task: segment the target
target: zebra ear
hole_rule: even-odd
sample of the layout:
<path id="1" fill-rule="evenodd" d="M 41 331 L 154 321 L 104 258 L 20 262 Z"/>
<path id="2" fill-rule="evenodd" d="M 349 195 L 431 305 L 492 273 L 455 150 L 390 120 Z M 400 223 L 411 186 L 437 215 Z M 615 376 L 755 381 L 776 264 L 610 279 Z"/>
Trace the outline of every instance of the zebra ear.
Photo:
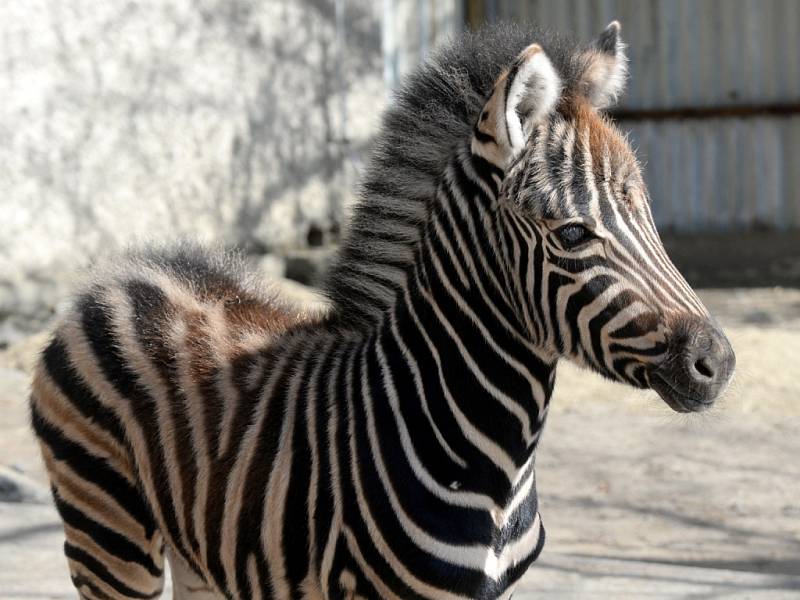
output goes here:
<path id="1" fill-rule="evenodd" d="M 627 65 L 626 46 L 620 36 L 621 24 L 617 21 L 612 21 L 599 36 L 583 54 L 585 66 L 580 79 L 580 85 L 584 94 L 592 105 L 599 109 L 606 108 L 614 104 L 624 89 L 628 72 Z"/>
<path id="2" fill-rule="evenodd" d="M 556 107 L 561 91 L 561 81 L 545 52 L 538 44 L 532 44 L 523 51 L 509 74 L 510 82 L 507 86 L 506 115 L 513 147 L 524 145 L 530 133 L 532 125 L 539 121 Z"/>
<path id="3" fill-rule="evenodd" d="M 518 154 L 523 148 L 535 124 L 548 114 L 553 111 L 559 99 L 562 87 L 561 79 L 541 46 L 537 44 L 532 44 L 523 50 L 510 68 L 501 75 L 495 83 L 493 92 L 483 109 L 477 126 L 475 139 L 480 143 L 491 143 L 497 145 L 492 154 L 500 153 L 499 162 L 506 161 Z"/>

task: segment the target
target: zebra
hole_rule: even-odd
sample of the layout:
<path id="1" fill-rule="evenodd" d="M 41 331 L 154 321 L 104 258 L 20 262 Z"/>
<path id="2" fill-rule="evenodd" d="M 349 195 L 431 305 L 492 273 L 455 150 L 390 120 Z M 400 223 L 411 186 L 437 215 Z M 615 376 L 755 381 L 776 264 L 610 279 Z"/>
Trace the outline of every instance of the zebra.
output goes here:
<path id="1" fill-rule="evenodd" d="M 330 306 L 322 312 L 292 306 L 260 282 L 240 256 L 187 243 L 135 252 L 96 268 L 59 322 L 35 369 L 30 412 L 66 534 L 65 551 L 73 583 L 82 599 L 154 598 L 162 591 L 165 560 L 171 565 L 175 597 L 350 599 L 506 599 L 545 545 L 533 467 L 561 357 L 633 387 L 654 389 L 675 412 L 703 412 L 722 394 L 735 368 L 735 356 L 722 331 L 666 255 L 654 225 L 639 165 L 626 139 L 603 111 L 614 103 L 625 85 L 627 61 L 619 23 L 613 22 L 588 45 L 524 26 L 498 25 L 459 37 L 410 76 L 385 116 L 349 230 L 323 287 Z"/>

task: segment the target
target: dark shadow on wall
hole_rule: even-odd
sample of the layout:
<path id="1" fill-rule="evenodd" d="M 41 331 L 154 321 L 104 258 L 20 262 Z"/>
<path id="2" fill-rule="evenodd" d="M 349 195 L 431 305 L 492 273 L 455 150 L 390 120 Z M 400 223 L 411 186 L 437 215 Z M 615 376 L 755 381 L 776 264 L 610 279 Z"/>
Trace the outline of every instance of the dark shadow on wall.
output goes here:
<path id="1" fill-rule="evenodd" d="M 662 238 L 670 257 L 692 286 L 700 288 L 769 287 L 775 286 L 800 288 L 800 231 L 777 232 L 773 231 L 756 231 L 731 233 L 707 233 L 692 235 L 664 234 Z"/>
<path id="2" fill-rule="evenodd" d="M 318 180 L 312 201 L 326 228 L 339 227 L 343 198 L 355 183 L 343 175 L 362 156 L 368 132 L 353 133 L 342 99 L 369 78 L 380 80 L 381 66 L 379 13 L 368 0 L 347 1 L 343 31 L 337 29 L 333 3 L 320 0 L 203 0 L 185 7 L 132 1 L 95 10 L 91 1 L 52 2 L 41 23 L 34 24 L 9 46 L 12 51 L 0 69 L 11 90 L 18 81 L 21 85 L 6 122 L 0 122 L 0 143 L 18 157 L 17 181 L 7 184 L 10 192 L 34 188 L 29 205 L 39 203 L 30 213 L 53 211 L 56 203 L 70 214 L 58 232 L 89 256 L 120 243 L 115 217 L 119 204 L 133 196 L 142 215 L 157 209 L 176 236 L 192 231 L 191 221 L 201 216 L 234 231 L 219 231 L 220 238 L 246 246 L 270 243 L 257 239 L 259 223 L 279 196 L 298 212 L 292 226 L 309 225 L 300 198 L 311 180 Z M 28 107 L 21 103 L 29 78 L 38 68 L 48 77 L 44 89 Z"/>
<path id="3" fill-rule="evenodd" d="M 339 232 L 343 215 L 343 196 L 352 193 L 355 182 L 348 174 L 367 152 L 369 140 L 355 141 L 349 130 L 347 109 L 342 110 L 344 98 L 363 78 L 380 72 L 380 26 L 368 4 L 347 3 L 343 31 L 337 31 L 334 3 L 317 0 L 306 0 L 300 4 L 309 17 L 282 35 L 268 38 L 261 33 L 259 22 L 261 16 L 251 3 L 239 1 L 232 3 L 225 1 L 215 5 L 215 12 L 223 15 L 228 39 L 243 59 L 248 55 L 260 57 L 255 96 L 247 105 L 243 123 L 233 141 L 228 190 L 218 195 L 218 208 L 223 211 L 232 198 L 236 208 L 235 223 L 238 243 L 250 251 L 268 250 L 270 241 L 259 238 L 258 227 L 261 217 L 274 198 L 293 189 L 301 189 L 314 178 L 322 183 L 328 213 L 324 224 L 311 224 L 311 228 Z M 296 205 L 293 227 L 302 228 L 304 220 Z M 336 35 L 342 35 L 343 46 L 337 43 Z M 306 239 L 310 233 L 303 231 L 300 236 Z M 245 60 L 236 60 L 241 66 Z"/>

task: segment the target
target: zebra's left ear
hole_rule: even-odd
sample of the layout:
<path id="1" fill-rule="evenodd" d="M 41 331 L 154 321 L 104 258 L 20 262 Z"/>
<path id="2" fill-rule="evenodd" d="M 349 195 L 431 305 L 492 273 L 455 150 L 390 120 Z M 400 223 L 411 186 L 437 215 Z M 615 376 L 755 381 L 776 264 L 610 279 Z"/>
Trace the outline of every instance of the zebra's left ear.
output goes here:
<path id="1" fill-rule="evenodd" d="M 585 65 L 580 80 L 580 88 L 591 104 L 598 109 L 606 108 L 614 104 L 624 89 L 628 72 L 627 65 L 626 46 L 621 39 L 620 34 L 621 27 L 619 21 L 612 21 L 584 53 L 582 57 Z"/>
<path id="2" fill-rule="evenodd" d="M 501 75 L 496 82 L 491 96 L 484 106 L 479 118 L 473 138 L 473 149 L 502 166 L 524 148 L 535 124 L 555 109 L 561 93 L 562 81 L 542 47 L 537 44 L 531 44 L 520 53 L 510 68 Z"/>

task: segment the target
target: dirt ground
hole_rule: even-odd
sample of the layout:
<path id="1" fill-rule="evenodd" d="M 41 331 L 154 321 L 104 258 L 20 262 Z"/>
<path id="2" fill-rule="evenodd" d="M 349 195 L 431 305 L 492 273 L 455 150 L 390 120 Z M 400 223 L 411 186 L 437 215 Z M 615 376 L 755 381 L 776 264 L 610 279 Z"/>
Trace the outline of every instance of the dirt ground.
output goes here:
<path id="1" fill-rule="evenodd" d="M 537 461 L 538 486 L 547 542 L 541 558 L 526 575 L 515 599 L 546 598 L 800 598 L 800 317 L 800 290 L 778 288 L 708 289 L 700 293 L 725 328 L 737 353 L 738 372 L 729 391 L 712 411 L 699 415 L 674 414 L 653 393 L 631 390 L 565 364 L 559 368 L 557 389 Z M 0 491 L 7 501 L 0 501 L 0 598 L 74 598 L 61 552 L 62 532 L 47 495 L 39 458 L 28 429 L 25 402 L 28 368 L 43 336 L 34 336 L 0 354 Z"/>

